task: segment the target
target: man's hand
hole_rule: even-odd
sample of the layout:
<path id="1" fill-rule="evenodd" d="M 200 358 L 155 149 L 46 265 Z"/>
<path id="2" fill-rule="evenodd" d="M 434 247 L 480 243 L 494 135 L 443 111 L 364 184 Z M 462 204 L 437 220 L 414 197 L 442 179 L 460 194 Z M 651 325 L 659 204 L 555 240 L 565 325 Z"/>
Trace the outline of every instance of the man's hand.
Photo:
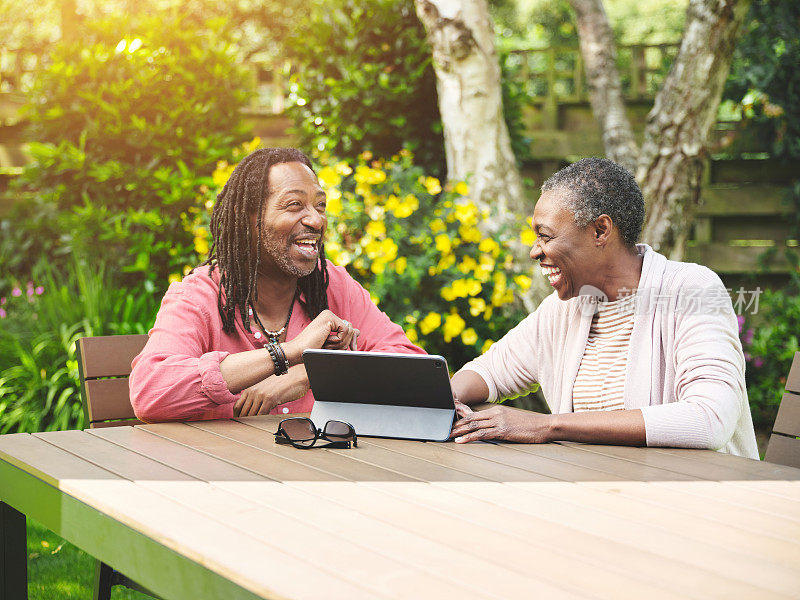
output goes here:
<path id="1" fill-rule="evenodd" d="M 282 376 L 270 376 L 254 385 L 243 390 L 239 399 L 234 405 L 234 416 L 251 416 L 267 414 L 274 408 L 284 403 L 298 399 L 305 395 L 310 386 L 304 366 L 298 365 L 289 369 L 288 373 Z"/>
<path id="2" fill-rule="evenodd" d="M 298 336 L 284 344 L 284 350 L 291 365 L 302 363 L 302 352 L 307 349 L 327 348 L 332 349 L 355 349 L 357 337 L 361 333 L 353 325 L 337 316 L 331 310 L 325 310 L 320 313 Z"/>
<path id="3" fill-rule="evenodd" d="M 552 441 L 551 434 L 551 425 L 552 415 L 546 415 L 516 410 L 501 406 L 494 406 L 486 410 L 475 412 L 456 400 L 456 406 L 458 413 L 462 418 L 454 424 L 451 435 L 456 443 L 465 443 L 473 441 L 494 439 L 530 443 L 541 443 Z M 459 410 L 459 405 L 465 407 L 470 413 Z"/>

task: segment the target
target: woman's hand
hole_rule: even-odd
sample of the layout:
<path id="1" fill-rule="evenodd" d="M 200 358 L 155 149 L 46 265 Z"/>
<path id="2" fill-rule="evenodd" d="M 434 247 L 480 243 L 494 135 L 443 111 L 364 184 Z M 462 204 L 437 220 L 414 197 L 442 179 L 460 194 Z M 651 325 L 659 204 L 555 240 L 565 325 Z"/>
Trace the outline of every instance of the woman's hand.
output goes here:
<path id="1" fill-rule="evenodd" d="M 519 442 L 534 443 L 541 443 L 552 441 L 551 434 L 551 415 L 546 415 L 516 410 L 501 406 L 495 406 L 479 412 L 474 412 L 457 400 L 456 407 L 458 413 L 462 418 L 453 425 L 451 435 L 456 443 L 465 443 L 473 441 L 495 439 Z M 466 408 L 469 413 L 459 409 L 459 405 Z"/>
<path id="2" fill-rule="evenodd" d="M 337 316 L 328 309 L 320 313 L 298 336 L 284 344 L 284 350 L 291 365 L 302 363 L 302 354 L 304 350 L 309 349 L 327 348 L 332 349 L 355 349 L 357 338 L 360 333 L 353 325 Z"/>
<path id="3" fill-rule="evenodd" d="M 298 365 L 289 369 L 288 374 L 281 376 L 271 376 L 243 390 L 240 397 L 234 405 L 234 416 L 251 416 L 267 414 L 278 405 L 301 398 L 306 394 L 310 386 L 304 366 Z"/>

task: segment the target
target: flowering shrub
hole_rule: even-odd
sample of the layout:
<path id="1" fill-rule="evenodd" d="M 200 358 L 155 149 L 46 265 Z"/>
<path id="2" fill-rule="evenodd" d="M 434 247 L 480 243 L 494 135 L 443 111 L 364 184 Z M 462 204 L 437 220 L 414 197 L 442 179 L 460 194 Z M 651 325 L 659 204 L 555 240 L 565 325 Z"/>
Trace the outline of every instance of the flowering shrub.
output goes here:
<path id="1" fill-rule="evenodd" d="M 333 263 L 347 267 L 353 276 L 367 288 L 375 301 L 394 321 L 403 325 L 409 338 L 432 352 L 444 354 L 455 368 L 484 350 L 521 319 L 521 312 L 514 293 L 527 290 L 532 282 L 527 274 L 511 275 L 514 266 L 509 244 L 518 238 L 520 231 L 505 231 L 494 237 L 484 237 L 479 226 L 487 216 L 469 199 L 469 186 L 462 181 L 444 189 L 441 182 L 414 165 L 411 152 L 404 151 L 388 160 L 372 160 L 370 153 L 362 154 L 356 162 L 323 160 L 317 174 L 328 195 L 329 232 L 326 243 L 327 256 Z"/>
<path id="2" fill-rule="evenodd" d="M 795 352 L 800 351 L 800 296 L 790 291 L 776 291 L 766 290 L 761 296 L 758 315 L 739 317 L 741 339 L 746 361 L 746 379 L 749 401 L 756 429 L 771 431 L 784 390 L 786 380 Z"/>

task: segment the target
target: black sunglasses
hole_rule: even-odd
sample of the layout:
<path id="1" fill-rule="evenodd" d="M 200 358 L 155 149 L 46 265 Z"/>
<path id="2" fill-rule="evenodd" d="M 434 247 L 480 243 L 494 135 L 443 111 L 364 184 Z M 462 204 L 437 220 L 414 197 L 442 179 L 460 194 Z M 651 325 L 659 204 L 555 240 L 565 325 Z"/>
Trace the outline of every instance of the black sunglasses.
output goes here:
<path id="1" fill-rule="evenodd" d="M 309 417 L 297 417 L 281 420 L 275 435 L 275 442 L 279 444 L 289 444 L 300 449 L 307 449 L 313 447 L 319 439 L 329 442 L 319 447 L 338 448 L 350 449 L 351 445 L 357 448 L 357 436 L 355 430 L 351 424 L 336 420 L 329 420 L 321 431 L 316 427 Z"/>

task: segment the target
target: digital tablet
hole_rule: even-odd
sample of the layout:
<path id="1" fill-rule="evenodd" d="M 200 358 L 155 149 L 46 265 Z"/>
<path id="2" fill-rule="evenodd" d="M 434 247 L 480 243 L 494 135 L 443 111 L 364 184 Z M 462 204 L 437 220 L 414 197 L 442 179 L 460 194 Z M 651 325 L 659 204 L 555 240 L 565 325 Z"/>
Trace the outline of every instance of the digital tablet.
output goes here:
<path id="1" fill-rule="evenodd" d="M 321 429 L 328 420 L 342 420 L 353 425 L 357 435 L 435 441 L 444 441 L 448 439 L 455 414 L 455 407 L 446 360 L 440 356 L 309 349 L 304 351 L 303 358 L 315 400 L 310 419 Z"/>

